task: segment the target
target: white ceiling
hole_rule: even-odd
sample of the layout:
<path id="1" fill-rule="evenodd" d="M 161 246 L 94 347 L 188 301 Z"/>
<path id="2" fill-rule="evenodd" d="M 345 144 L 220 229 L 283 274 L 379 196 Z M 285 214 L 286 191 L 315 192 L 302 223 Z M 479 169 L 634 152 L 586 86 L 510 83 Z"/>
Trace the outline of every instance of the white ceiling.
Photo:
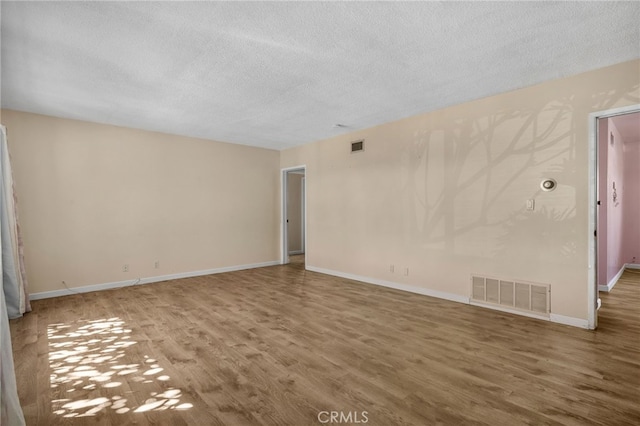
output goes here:
<path id="1" fill-rule="evenodd" d="M 607 2 L 409 2 L 291 2 L 1 2 L 1 105 L 5 108 L 263 147 L 282 149 L 425 112 L 640 57 L 640 2 L 613 3 Z"/>

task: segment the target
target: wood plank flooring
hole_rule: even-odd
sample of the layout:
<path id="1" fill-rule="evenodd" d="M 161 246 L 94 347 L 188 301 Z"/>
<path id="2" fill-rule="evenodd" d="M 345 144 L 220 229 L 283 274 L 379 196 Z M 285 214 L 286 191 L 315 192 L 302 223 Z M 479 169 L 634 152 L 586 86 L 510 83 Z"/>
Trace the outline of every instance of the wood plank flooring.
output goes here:
<path id="1" fill-rule="evenodd" d="M 10 323 L 20 396 L 28 425 L 84 424 L 111 425 L 291 425 L 350 424 L 388 425 L 640 425 L 640 271 L 627 271 L 611 293 L 601 295 L 600 328 L 593 332 L 304 271 L 302 262 L 293 264 L 33 301 L 33 312 Z M 343 414 L 330 423 L 332 410 Z"/>

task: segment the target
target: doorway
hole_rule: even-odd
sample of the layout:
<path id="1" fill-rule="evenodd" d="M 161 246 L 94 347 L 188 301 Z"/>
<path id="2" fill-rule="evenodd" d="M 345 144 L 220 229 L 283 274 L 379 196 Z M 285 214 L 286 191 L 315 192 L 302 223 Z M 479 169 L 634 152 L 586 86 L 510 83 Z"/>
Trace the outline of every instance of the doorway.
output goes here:
<path id="1" fill-rule="evenodd" d="M 281 245 L 281 264 L 287 264 L 292 262 L 292 258 L 296 263 L 304 263 L 306 252 L 306 166 L 297 166 L 290 168 L 282 169 L 282 191 L 281 196 L 282 200 Z"/>
<path id="2" fill-rule="evenodd" d="M 626 201 L 632 201 L 637 197 L 626 193 L 624 205 L 621 197 L 624 183 L 630 179 L 622 174 L 624 157 L 630 153 L 623 153 L 623 139 L 616 125 L 621 126 L 621 120 L 626 121 L 633 114 L 640 118 L 640 104 L 626 107 L 597 112 L 589 115 L 589 186 L 589 231 L 593 238 L 589 238 L 588 251 L 589 255 L 588 296 L 588 327 L 594 330 L 597 326 L 597 311 L 600 305 L 599 290 L 607 290 L 615 280 L 616 270 L 621 274 L 628 262 L 623 252 L 627 249 L 621 239 L 625 216 L 623 210 L 634 209 L 636 214 L 639 210 Z M 627 148 L 628 152 L 631 148 L 640 150 L 640 141 L 631 140 Z M 636 177 L 632 183 L 640 189 L 640 182 Z M 638 165 L 634 164 L 628 169 L 635 169 Z M 632 145 L 638 142 L 638 146 Z"/>

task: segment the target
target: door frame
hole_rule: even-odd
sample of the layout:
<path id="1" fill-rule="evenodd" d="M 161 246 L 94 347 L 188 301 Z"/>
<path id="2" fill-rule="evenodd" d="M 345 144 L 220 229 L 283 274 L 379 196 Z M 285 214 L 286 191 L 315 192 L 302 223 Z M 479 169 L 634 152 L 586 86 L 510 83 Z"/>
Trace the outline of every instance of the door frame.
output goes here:
<path id="1" fill-rule="evenodd" d="M 588 288 L 587 299 L 588 307 L 588 329 L 597 329 L 598 291 L 597 271 L 598 262 L 597 253 L 598 247 L 596 234 L 597 230 L 598 210 L 597 202 L 599 198 L 598 190 L 600 177 L 598 171 L 599 164 L 598 160 L 599 136 L 598 120 L 602 118 L 608 118 L 631 113 L 640 112 L 640 104 L 633 105 L 594 112 L 590 113 L 588 117 L 589 146 L 588 153 L 588 179 L 589 183 L 588 194 L 588 266 L 589 271 L 587 282 Z"/>
<path id="2" fill-rule="evenodd" d="M 281 237 L 280 252 L 281 250 L 280 263 L 283 264 L 288 264 L 290 260 L 289 257 L 288 242 L 287 209 L 287 194 L 288 188 L 287 179 L 289 172 L 300 171 L 304 171 L 304 178 L 302 181 L 302 189 L 304 196 L 302 209 L 303 211 L 303 250 L 306 256 L 307 250 L 307 219 L 306 215 L 307 209 L 307 200 L 306 179 L 307 181 L 306 165 L 300 165 L 281 169 L 281 213 L 280 217 Z"/>
<path id="3" fill-rule="evenodd" d="M 303 253 L 306 255 L 306 169 L 305 174 L 302 179 L 301 190 L 301 197 L 302 201 L 301 210 L 301 222 L 303 226 L 301 238 L 301 245 Z"/>

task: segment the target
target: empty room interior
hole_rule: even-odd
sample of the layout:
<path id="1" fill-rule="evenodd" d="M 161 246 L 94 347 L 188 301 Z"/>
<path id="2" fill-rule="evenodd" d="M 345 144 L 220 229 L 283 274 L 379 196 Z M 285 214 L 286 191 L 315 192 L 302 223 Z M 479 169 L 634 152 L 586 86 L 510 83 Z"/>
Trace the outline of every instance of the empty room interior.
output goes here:
<path id="1" fill-rule="evenodd" d="M 0 304 L 0 424 L 9 426 L 70 424 L 207 425 L 638 425 L 640 419 L 640 2 L 1 2 L 0 229 L 3 274 Z"/>

